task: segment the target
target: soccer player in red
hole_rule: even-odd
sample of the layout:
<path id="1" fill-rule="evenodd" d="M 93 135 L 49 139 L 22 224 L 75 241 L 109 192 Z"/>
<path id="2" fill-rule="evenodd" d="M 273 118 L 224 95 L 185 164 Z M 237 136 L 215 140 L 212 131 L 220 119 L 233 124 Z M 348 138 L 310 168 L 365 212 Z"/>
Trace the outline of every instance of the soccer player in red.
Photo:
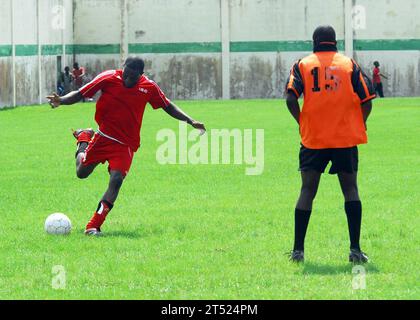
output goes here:
<path id="1" fill-rule="evenodd" d="M 72 74 L 75 80 L 76 89 L 80 89 L 82 87 L 83 83 L 83 78 L 85 75 L 85 68 L 80 66 L 79 65 L 76 61 L 73 65 L 73 67 Z"/>
<path id="2" fill-rule="evenodd" d="M 290 256 L 292 261 L 299 262 L 304 261 L 304 240 L 312 209 L 313 201 L 316 195 L 321 175 L 331 160 L 332 164 L 329 174 L 337 174 L 345 201 L 344 208 L 347 216 L 350 240 L 350 248 L 349 261 L 355 263 L 361 263 L 369 261 L 367 255 L 361 251 L 359 242 L 361 226 L 362 207 L 358 191 L 357 179 L 358 165 L 358 150 L 357 145 L 367 143 L 366 122 L 372 108 L 372 101 L 375 97 L 371 82 L 355 61 L 337 52 L 337 45 L 335 30 L 330 26 L 320 26 L 314 32 L 313 37 L 314 53 L 300 60 L 293 65 L 286 87 L 286 101 L 290 112 L 298 124 L 301 137 L 301 146 L 299 156 L 299 168 L 301 172 L 302 185 L 300 195 L 295 208 L 295 237 L 294 246 Z M 304 94 L 304 103 L 301 111 L 298 98 Z"/>
<path id="3" fill-rule="evenodd" d="M 373 77 L 372 81 L 374 86 L 375 92 L 377 92 L 382 99 L 384 96 L 383 90 L 383 86 L 381 78 L 388 79 L 388 77 L 382 74 L 379 67 L 380 67 L 380 65 L 378 61 L 374 61 Z"/>
<path id="4" fill-rule="evenodd" d="M 134 155 L 140 145 L 140 132 L 144 110 L 147 102 L 155 109 L 161 108 L 174 118 L 183 121 L 204 132 L 206 127 L 200 122 L 194 120 L 186 114 L 167 98 L 157 84 L 143 74 L 144 61 L 137 57 L 128 57 L 125 62 L 122 70 L 109 70 L 102 73 L 83 87 L 62 97 L 54 93 L 46 98 L 54 109 L 62 105 L 70 105 L 76 103 L 86 97 L 91 98 L 96 92 L 101 91 L 101 95 L 96 105 L 95 119 L 100 128 L 95 132 L 91 129 L 77 129 L 73 134 L 77 140 L 76 163 L 76 169 L 77 177 L 81 179 L 87 178 L 99 163 L 109 162 L 108 170 L 110 175 L 109 186 L 99 203 L 97 209 L 86 227 L 85 235 L 101 235 L 101 227 L 113 206 L 125 177 L 129 171 Z"/>
<path id="5" fill-rule="evenodd" d="M 85 73 L 85 68 L 81 66 L 76 62 L 74 62 L 73 67 L 72 74 L 74 81 L 75 90 L 79 90 L 83 85 Z M 85 98 L 83 96 L 82 101 L 85 102 Z"/>

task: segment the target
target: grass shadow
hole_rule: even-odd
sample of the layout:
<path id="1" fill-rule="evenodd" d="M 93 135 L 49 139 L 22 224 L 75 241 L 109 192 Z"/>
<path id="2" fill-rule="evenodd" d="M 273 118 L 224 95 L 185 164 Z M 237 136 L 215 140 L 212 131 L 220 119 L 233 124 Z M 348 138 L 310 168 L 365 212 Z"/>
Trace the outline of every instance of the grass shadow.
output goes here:
<path id="1" fill-rule="evenodd" d="M 160 236 L 164 234 L 165 230 L 159 226 L 155 226 L 149 227 L 141 226 L 136 229 L 124 230 L 119 229 L 110 230 L 108 229 L 103 231 L 102 235 L 97 238 L 112 238 L 110 237 L 133 239 L 144 238 L 152 236 Z M 80 228 L 76 233 L 84 234 L 85 229 Z"/>
<path id="2" fill-rule="evenodd" d="M 139 226 L 138 228 L 129 230 L 114 230 L 104 231 L 103 236 L 104 237 L 116 237 L 132 239 L 144 238 L 152 236 L 160 236 L 164 234 L 165 232 L 166 231 L 159 226 Z"/>
<path id="3" fill-rule="evenodd" d="M 104 238 L 119 237 L 133 239 L 144 237 L 144 233 L 143 233 L 139 230 L 117 230 L 115 231 L 104 231 L 101 236 L 92 236 L 90 237 L 97 238 Z M 81 229 L 76 231 L 78 232 L 76 233 L 83 235 L 85 230 L 86 229 Z M 83 236 L 86 237 L 88 236 Z"/>
<path id="4" fill-rule="evenodd" d="M 126 230 L 128 231 L 122 230 L 118 230 L 114 231 L 110 231 L 104 232 L 102 237 L 106 238 L 111 237 L 119 237 L 131 239 L 141 238 L 145 236 L 140 230 Z"/>
<path id="5" fill-rule="evenodd" d="M 347 274 L 351 274 L 354 266 L 356 266 L 350 263 L 339 265 L 332 265 L 315 263 L 309 262 L 305 262 L 302 270 L 303 274 L 326 275 Z M 374 264 L 370 263 L 361 266 L 365 267 L 366 273 L 377 273 L 381 271 L 377 268 Z"/>
<path id="6" fill-rule="evenodd" d="M 17 106 L 13 107 L 15 106 L 6 106 L 1 108 L 0 107 L 0 112 L 2 112 L 14 110 L 18 107 Z"/>

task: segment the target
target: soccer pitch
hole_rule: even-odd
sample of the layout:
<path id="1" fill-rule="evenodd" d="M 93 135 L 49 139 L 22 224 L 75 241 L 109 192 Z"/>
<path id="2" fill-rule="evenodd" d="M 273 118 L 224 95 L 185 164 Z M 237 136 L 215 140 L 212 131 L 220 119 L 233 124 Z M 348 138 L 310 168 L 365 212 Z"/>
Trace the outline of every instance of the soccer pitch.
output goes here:
<path id="1" fill-rule="evenodd" d="M 157 132 L 164 128 L 178 129 L 178 123 L 161 110 L 154 111 L 148 106 L 143 122 L 141 147 L 135 157 L 131 170 L 122 187 L 120 195 L 103 228 L 104 236 L 98 239 L 83 236 L 83 231 L 108 183 L 106 165 L 99 166 L 87 180 L 76 179 L 74 161 L 75 141 L 68 128 L 94 127 L 94 103 L 77 104 L 53 110 L 48 106 L 20 108 L 0 111 L 0 135 L 2 153 L 0 159 L 0 299 L 419 299 L 419 230 L 420 196 L 419 124 L 420 98 L 388 98 L 376 101 L 368 124 L 369 143 L 359 148 L 359 185 L 363 208 L 361 245 L 372 261 L 366 265 L 365 289 L 355 290 L 352 285 L 355 276 L 348 261 L 348 233 L 343 199 L 336 176 L 323 175 L 310 222 L 305 247 L 306 262 L 302 265 L 290 264 L 285 253 L 291 249 L 293 242 L 294 208 L 300 185 L 298 166 L 299 135 L 297 126 L 281 100 L 179 101 L 179 106 L 196 119 L 204 122 L 208 128 L 264 129 L 265 155 L 263 175 L 249 176 L 245 174 L 245 165 L 160 165 L 156 159 L 156 151 L 161 143 L 155 139 Z M 63 212 L 72 219 L 73 229 L 69 236 L 48 236 L 43 229 L 44 220 L 51 212 Z M 57 266 L 65 271 L 65 287 L 54 289 Z"/>

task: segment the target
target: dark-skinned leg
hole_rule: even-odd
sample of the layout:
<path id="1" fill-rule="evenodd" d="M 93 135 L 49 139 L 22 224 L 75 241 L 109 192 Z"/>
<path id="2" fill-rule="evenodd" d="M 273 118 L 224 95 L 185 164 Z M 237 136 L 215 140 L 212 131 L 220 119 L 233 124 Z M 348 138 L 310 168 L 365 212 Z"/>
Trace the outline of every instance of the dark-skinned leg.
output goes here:
<path id="1" fill-rule="evenodd" d="M 314 170 L 310 170 L 308 171 L 301 171 L 301 175 L 302 183 L 300 195 L 296 205 L 295 214 L 295 230 L 294 249 L 292 250 L 304 251 L 304 242 L 309 221 L 312 209 L 312 204 L 317 192 L 320 180 L 321 173 Z"/>
<path id="2" fill-rule="evenodd" d="M 113 204 L 116 200 L 118 196 L 120 188 L 121 188 L 123 181 L 125 177 L 123 175 L 120 171 L 112 170 L 110 172 L 110 178 L 108 188 L 104 194 L 101 200 L 105 200 Z"/>
<path id="3" fill-rule="evenodd" d="M 350 248 L 353 249 L 360 250 L 360 243 L 359 245 L 360 237 L 361 224 L 362 212 L 362 207 L 358 192 L 357 179 L 357 171 L 353 173 L 339 172 L 338 176 L 340 184 L 345 200 L 345 210 L 347 218 L 350 240 Z"/>
<path id="4" fill-rule="evenodd" d="M 357 171 L 353 173 L 339 172 L 338 175 L 339 180 L 342 192 L 346 202 L 353 201 L 360 201 L 359 194 L 358 195 L 357 175 Z"/>
<path id="5" fill-rule="evenodd" d="M 312 210 L 312 204 L 317 192 L 320 180 L 321 173 L 314 170 L 307 171 L 301 171 L 301 177 L 302 183 L 300 195 L 297 202 L 296 208 L 302 210 Z"/>
<path id="6" fill-rule="evenodd" d="M 123 174 L 119 171 L 115 170 L 110 170 L 110 178 L 109 182 L 108 187 L 101 200 L 96 211 L 86 227 L 86 230 L 95 229 L 100 230 L 100 228 L 104 222 L 109 212 L 113 207 L 114 203 L 118 197 L 119 191 L 122 185 L 124 178 Z"/>
<path id="7" fill-rule="evenodd" d="M 83 165 L 82 161 L 83 161 L 84 156 L 84 152 L 81 152 L 77 154 L 76 159 L 76 174 L 78 178 L 83 179 L 87 178 L 94 170 L 98 164 L 98 163 L 91 164 L 87 165 Z M 87 143 L 83 142 L 80 144 L 86 144 L 85 150 L 87 146 Z"/>

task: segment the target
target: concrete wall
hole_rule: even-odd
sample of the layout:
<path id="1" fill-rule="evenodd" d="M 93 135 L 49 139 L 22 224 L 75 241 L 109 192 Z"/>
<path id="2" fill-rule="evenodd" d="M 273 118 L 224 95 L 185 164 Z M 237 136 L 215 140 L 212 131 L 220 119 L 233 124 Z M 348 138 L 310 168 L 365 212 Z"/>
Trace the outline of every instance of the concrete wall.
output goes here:
<path id="1" fill-rule="evenodd" d="M 220 49 L 215 52 L 205 52 L 215 50 L 212 46 L 220 46 L 220 0 L 195 1 L 185 0 L 170 1 L 166 0 L 128 1 L 128 31 L 129 53 L 141 55 L 145 59 L 146 65 L 146 73 L 152 78 L 159 82 L 167 95 L 173 98 L 184 99 L 221 98 L 221 68 Z M 76 50 L 76 60 L 87 69 L 87 81 L 103 69 L 120 67 L 122 58 L 120 49 L 122 35 L 121 18 L 121 0 L 90 1 L 80 0 L 75 2 L 75 24 L 74 35 L 75 43 L 84 45 L 83 50 L 87 53 L 81 53 Z M 102 23 L 99 29 L 96 23 L 104 17 L 114 22 L 110 24 Z"/>
<path id="2" fill-rule="evenodd" d="M 157 81 L 170 97 L 184 99 L 221 98 L 223 89 L 226 84 L 222 83 L 222 74 L 227 69 L 230 82 L 228 89 L 230 98 L 280 98 L 291 65 L 295 60 L 310 53 L 312 32 L 319 24 L 331 24 L 335 27 L 342 52 L 345 47 L 345 14 L 355 16 L 354 30 L 348 30 L 354 49 L 354 55 L 367 73 L 371 75 L 373 61 L 380 60 L 383 72 L 391 76 L 389 81 L 384 81 L 385 94 L 395 96 L 418 95 L 420 86 L 419 54 L 420 50 L 420 2 L 416 0 L 404 0 L 404 5 L 398 0 L 248 0 L 157 0 L 128 0 L 128 31 L 129 53 L 143 56 L 146 60 L 147 73 Z M 121 0 L 100 1 L 76 0 L 75 43 L 121 44 Z M 108 55 L 104 62 L 98 62 L 98 57 L 93 49 L 91 54 L 77 55 L 77 59 L 88 66 L 89 72 L 95 74 L 100 71 L 96 66 L 100 65 L 104 67 L 118 65 L 122 57 L 117 51 L 113 58 Z M 222 1 L 228 1 L 228 29 L 229 39 L 228 66 L 222 60 Z M 102 28 L 88 28 L 89 33 L 77 31 L 79 26 L 81 30 L 86 30 L 86 26 L 96 26 L 99 16 L 110 16 L 115 23 L 111 29 L 104 23 Z M 346 10 L 346 1 L 354 11 Z"/>
<path id="3" fill-rule="evenodd" d="M 10 1 L 2 1 L 0 4 L 0 53 L 1 53 L 0 60 L 0 107 L 6 105 L 12 105 L 12 86 L 10 85 L 12 81 L 11 64 L 12 59 L 10 58 L 9 47 L 11 43 L 11 28 Z"/>
<path id="4" fill-rule="evenodd" d="M 390 80 L 383 80 L 384 86 L 384 92 L 386 96 L 420 96 L 420 1 L 412 0 L 397 1 L 395 0 L 353 0 L 354 3 L 365 8 L 366 18 L 366 24 L 364 28 L 358 28 L 354 31 L 356 51 L 355 58 L 366 69 L 370 71 L 374 61 L 377 60 L 381 63 L 381 71 L 390 75 Z"/>
<path id="5" fill-rule="evenodd" d="M 27 104 L 34 104 L 40 101 L 45 102 L 44 96 L 56 89 L 57 56 L 63 56 L 63 64 L 65 63 L 63 53 L 63 43 L 71 47 L 73 43 L 72 0 L 0 0 L 0 107 Z M 73 57 L 71 51 L 65 58 L 70 62 Z M 38 56 L 38 43 L 42 53 Z M 64 23 L 62 17 L 64 12 L 65 16 Z M 12 18 L 12 3 L 13 5 L 13 21 Z M 15 82 L 15 95 L 13 88 Z M 13 46 L 15 53 L 13 57 Z"/>
<path id="6" fill-rule="evenodd" d="M 103 70 L 118 68 L 126 55 L 131 54 L 142 56 L 146 62 L 146 73 L 160 84 L 169 97 L 175 99 L 218 99 L 223 97 L 240 98 L 282 98 L 283 89 L 290 67 L 294 61 L 311 52 L 311 39 L 314 28 L 321 24 L 331 24 L 336 28 L 340 51 L 353 54 L 369 75 L 374 61 L 381 61 L 382 71 L 390 75 L 390 79 L 384 82 L 385 94 L 389 96 L 420 96 L 420 1 L 416 0 L 194 0 L 39 0 L 41 40 L 43 51 L 41 58 L 41 96 L 55 89 L 56 57 L 62 53 L 58 48 L 64 42 L 66 46 L 68 66 L 75 60 L 87 68 L 86 82 Z M 40 95 L 37 52 L 32 47 L 37 45 L 37 22 L 36 13 L 37 0 L 14 0 L 15 10 L 15 38 L 16 104 L 37 103 Z M 7 53 L 11 46 L 10 0 L 0 0 L 0 106 L 13 104 L 12 56 Z M 52 9 L 63 2 L 66 9 L 66 22 L 63 42 L 61 30 L 54 27 L 53 21 L 56 14 Z"/>

